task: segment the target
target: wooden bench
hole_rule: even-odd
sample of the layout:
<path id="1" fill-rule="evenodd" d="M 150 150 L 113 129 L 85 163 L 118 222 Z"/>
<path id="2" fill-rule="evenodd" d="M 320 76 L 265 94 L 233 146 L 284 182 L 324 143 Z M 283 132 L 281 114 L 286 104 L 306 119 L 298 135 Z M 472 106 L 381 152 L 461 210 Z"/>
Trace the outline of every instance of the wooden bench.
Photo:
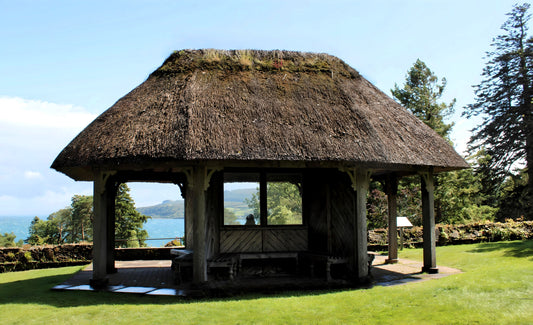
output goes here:
<path id="1" fill-rule="evenodd" d="M 242 260 L 259 260 L 282 259 L 292 259 L 295 263 L 296 269 L 298 269 L 299 261 L 299 257 L 298 259 L 299 253 L 297 252 L 256 252 L 258 253 L 251 252 L 239 253 L 239 271 L 242 267 Z"/>
<path id="2" fill-rule="evenodd" d="M 331 266 L 334 265 L 348 264 L 350 258 L 344 257 L 334 256 L 323 253 L 309 252 L 302 252 L 301 255 L 302 260 L 309 263 L 310 269 L 310 274 L 313 278 L 314 274 L 315 264 L 319 263 L 321 264 L 325 264 L 326 280 L 329 282 L 333 280 L 331 273 Z M 368 274 L 371 275 L 371 269 L 375 254 L 371 253 L 368 253 Z"/>
<path id="3" fill-rule="evenodd" d="M 332 281 L 331 270 L 331 265 L 339 265 L 348 263 L 348 258 L 344 257 L 334 256 L 326 254 L 310 252 L 301 252 L 301 259 L 309 263 L 310 269 L 310 274 L 313 278 L 314 274 L 315 264 L 320 263 L 325 265 L 326 279 L 328 282 Z"/>
<path id="4" fill-rule="evenodd" d="M 185 250 L 171 249 L 172 263 L 171 268 L 174 273 L 174 279 L 176 284 L 182 284 L 186 270 L 192 270 L 193 264 L 193 253 L 189 250 Z M 220 254 L 213 257 L 207 261 L 208 272 L 212 268 L 227 268 L 229 279 L 233 280 L 237 272 L 239 261 L 239 254 Z"/>
<path id="5" fill-rule="evenodd" d="M 238 271 L 238 267 L 240 263 L 240 259 L 239 254 L 225 253 L 223 254 L 219 254 L 208 260 L 208 269 L 215 268 L 227 268 L 228 272 L 229 280 L 233 280 L 236 275 Z"/>
<path id="6" fill-rule="evenodd" d="M 174 276 L 174 280 L 176 284 L 181 284 L 183 280 L 183 276 L 186 269 L 192 270 L 193 263 L 192 256 L 192 251 L 188 250 L 176 249 L 171 249 L 170 253 L 172 258 L 171 270 L 173 271 Z"/>

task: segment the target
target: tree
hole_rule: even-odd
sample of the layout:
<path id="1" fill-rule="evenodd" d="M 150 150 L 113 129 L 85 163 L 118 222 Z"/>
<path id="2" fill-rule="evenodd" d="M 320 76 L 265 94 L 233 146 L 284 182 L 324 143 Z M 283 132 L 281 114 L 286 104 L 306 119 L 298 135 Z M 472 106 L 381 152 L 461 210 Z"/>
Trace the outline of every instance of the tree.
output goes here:
<path id="1" fill-rule="evenodd" d="M 138 212 L 135 208 L 134 200 L 131 197 L 129 193 L 130 189 L 126 184 L 123 183 L 119 185 L 115 201 L 115 235 L 116 237 L 115 246 L 120 247 L 145 247 L 146 245 L 145 241 L 148 235 L 147 231 L 143 229 L 143 224 L 146 223 L 149 217 Z"/>
<path id="2" fill-rule="evenodd" d="M 53 239 L 56 233 L 55 229 L 51 223 L 45 220 L 41 220 L 39 217 L 35 217 L 30 224 L 29 235 L 28 239 L 25 240 L 32 245 L 36 245 L 53 244 L 54 239 Z"/>
<path id="3" fill-rule="evenodd" d="M 482 116 L 482 123 L 473 130 L 473 135 L 470 140 L 472 150 L 483 148 L 490 157 L 489 165 L 495 173 L 506 176 L 517 163 L 525 160 L 528 177 L 528 196 L 527 203 L 523 210 L 532 220 L 533 214 L 533 100 L 533 40 L 528 36 L 529 4 L 514 5 L 513 10 L 507 14 L 508 18 L 501 28 L 505 33 L 496 37 L 491 45 L 493 50 L 487 53 L 488 60 L 482 74 L 483 79 L 481 83 L 475 87 L 476 102 L 467 106 L 464 115 L 468 118 L 475 116 Z"/>
<path id="4" fill-rule="evenodd" d="M 369 192 L 367 202 L 367 226 L 369 230 L 379 228 L 386 228 L 388 221 L 388 216 L 387 212 L 388 208 L 388 204 L 386 194 L 384 193 L 380 182 L 374 181 L 370 183 Z"/>
<path id="5" fill-rule="evenodd" d="M 73 211 L 71 207 L 67 207 L 57 211 L 53 213 L 48 217 L 48 221 L 50 222 L 51 226 L 54 230 L 54 234 L 52 236 L 54 242 L 50 244 L 62 244 L 66 242 L 67 237 L 71 230 L 72 219 Z"/>
<path id="6" fill-rule="evenodd" d="M 225 207 L 223 211 L 224 215 L 224 225 L 238 225 L 240 224 L 237 219 L 237 217 L 233 209 L 226 208 Z"/>
<path id="7" fill-rule="evenodd" d="M 272 225 L 297 224 L 302 224 L 302 204 L 299 184 L 288 182 L 267 182 L 267 224 Z M 258 192 L 252 195 L 252 199 L 244 199 L 249 208 L 253 210 L 254 217 L 256 217 L 255 223 L 259 224 L 260 207 L 259 190 Z"/>
<path id="8" fill-rule="evenodd" d="M 449 104 L 438 102 L 444 91 L 446 86 L 446 79 L 442 77 L 440 84 L 437 76 L 429 69 L 423 61 L 422 62 L 419 58 L 409 70 L 407 74 L 405 84 L 402 89 L 395 84 L 394 90 L 391 90 L 393 96 L 406 108 L 445 139 L 448 139 L 449 133 L 454 123 L 445 124 L 444 119 L 453 113 L 454 109 L 455 99 Z"/>
<path id="9" fill-rule="evenodd" d="M 93 196 L 73 195 L 71 202 L 71 206 L 52 213 L 46 220 L 42 220 L 37 217 L 31 223 L 29 231 L 30 235 L 26 241 L 32 245 L 73 243 L 92 240 L 93 206 Z M 144 224 L 149 217 L 143 215 L 136 210 L 134 202 L 129 193 L 129 189 L 126 184 L 121 184 L 118 188 L 115 203 L 115 234 L 117 241 L 116 246 L 123 247 L 133 247 L 146 246 L 145 241 L 148 235 L 146 230 L 142 229 Z"/>
<path id="10" fill-rule="evenodd" d="M 77 195 L 73 195 L 71 202 L 72 216 L 70 226 L 70 230 L 68 236 L 68 242 L 73 243 L 84 241 L 92 241 L 92 223 L 94 218 L 93 209 L 93 196 Z"/>
<path id="11" fill-rule="evenodd" d="M 397 84 L 391 91 L 393 96 L 406 108 L 450 143 L 449 134 L 454 123 L 445 123 L 445 118 L 452 114 L 454 110 L 455 100 L 447 104 L 439 101 L 442 96 L 446 86 L 446 78 L 439 79 L 427 66 L 422 60 L 418 59 L 408 71 L 404 85 L 401 89 Z M 408 216 L 414 225 L 421 223 L 420 193 L 419 179 L 416 177 L 406 177 L 400 180 L 399 187 L 400 194 L 398 205 L 400 216 Z M 444 215 L 442 206 L 447 204 L 443 202 L 451 198 L 440 194 L 444 192 L 436 190 L 435 197 L 436 220 L 439 222 L 446 222 L 449 216 Z M 435 176 L 435 182 L 437 188 L 445 186 L 450 175 L 443 174 Z"/>
<path id="12" fill-rule="evenodd" d="M 8 233 L 0 234 L 0 247 L 12 247 L 19 246 L 19 247 L 23 245 L 23 241 L 21 240 L 15 243 L 15 241 L 16 235 L 12 232 L 10 233 Z"/>

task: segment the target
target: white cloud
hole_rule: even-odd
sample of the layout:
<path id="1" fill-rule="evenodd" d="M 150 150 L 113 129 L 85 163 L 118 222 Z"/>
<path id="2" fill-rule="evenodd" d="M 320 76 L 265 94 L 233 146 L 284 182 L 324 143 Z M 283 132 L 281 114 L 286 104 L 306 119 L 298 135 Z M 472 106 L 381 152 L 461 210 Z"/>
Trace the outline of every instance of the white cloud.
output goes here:
<path id="1" fill-rule="evenodd" d="M 58 189 L 59 191 L 46 190 L 40 195 L 28 198 L 9 195 L 4 195 L 0 196 L 0 204 L 1 208 L 0 215 L 7 216 L 36 216 L 45 217 L 52 213 L 69 205 L 73 193 L 66 189 Z"/>
<path id="2" fill-rule="evenodd" d="M 82 108 L 71 105 L 62 105 L 43 101 L 29 100 L 16 97 L 0 97 L 0 123 L 4 123 L 20 127 L 36 127 L 77 129 L 85 127 L 89 123 L 95 118 L 94 114 L 87 112 Z"/>
<path id="3" fill-rule="evenodd" d="M 30 171 L 25 171 L 24 173 L 24 177 L 27 179 L 43 179 L 43 177 L 41 173 L 40 172 Z"/>
<path id="4" fill-rule="evenodd" d="M 50 165 L 65 145 L 69 143 L 75 135 L 94 119 L 97 115 L 87 112 L 84 108 L 13 97 L 0 97 L 0 215 L 34 215 L 45 216 L 70 204 L 71 197 L 75 194 L 83 194 L 91 189 L 90 184 L 74 182 L 66 176 L 50 169 Z"/>

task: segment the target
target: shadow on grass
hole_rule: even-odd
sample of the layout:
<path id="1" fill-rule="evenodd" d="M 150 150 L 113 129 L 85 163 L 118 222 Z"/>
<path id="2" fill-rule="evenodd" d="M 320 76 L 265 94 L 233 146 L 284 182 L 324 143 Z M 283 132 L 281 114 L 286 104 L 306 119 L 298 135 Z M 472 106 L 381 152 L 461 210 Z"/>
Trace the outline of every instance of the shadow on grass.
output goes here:
<path id="1" fill-rule="evenodd" d="M 520 258 L 528 258 L 533 261 L 533 240 L 522 240 L 524 241 L 501 242 L 483 243 L 476 245 L 476 248 L 466 251 L 472 253 L 482 253 L 498 251 L 502 251 L 505 256 L 508 256 Z"/>
<path id="2" fill-rule="evenodd" d="M 153 296 L 121 293 L 69 290 L 59 291 L 50 290 L 54 286 L 65 281 L 76 272 L 70 274 L 40 277 L 4 283 L 0 283 L 0 304 L 33 304 L 48 305 L 59 308 L 104 305 L 135 305 L 158 304 L 162 305 L 177 304 L 229 301 L 242 301 L 266 298 L 281 298 L 303 296 L 314 296 L 357 289 L 353 287 L 349 287 L 311 290 L 293 290 L 289 289 L 276 291 L 238 292 L 233 292 L 234 296 L 220 296 L 216 295 L 206 296 L 177 297 L 173 296 Z M 359 289 L 370 288 L 366 286 Z"/>

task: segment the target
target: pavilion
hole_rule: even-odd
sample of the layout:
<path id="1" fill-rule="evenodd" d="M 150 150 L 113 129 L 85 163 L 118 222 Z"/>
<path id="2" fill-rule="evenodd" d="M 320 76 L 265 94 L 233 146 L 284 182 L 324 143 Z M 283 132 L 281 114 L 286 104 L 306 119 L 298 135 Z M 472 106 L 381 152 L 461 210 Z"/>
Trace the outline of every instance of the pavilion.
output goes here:
<path id="1" fill-rule="evenodd" d="M 420 174 L 422 189 L 424 248 L 423 271 L 437 272 L 435 251 L 434 174 L 469 167 L 445 140 L 412 114 L 378 89 L 340 59 L 326 54 L 279 51 L 233 50 L 184 50 L 175 52 L 139 86 L 123 97 L 86 127 L 57 157 L 51 167 L 76 180 L 94 182 L 94 253 L 93 284 L 105 284 L 108 274 L 114 272 L 114 199 L 118 185 L 123 182 L 157 182 L 179 184 L 185 199 L 186 248 L 193 250 L 193 279 L 196 284 L 208 281 L 209 261 L 221 254 L 256 253 L 266 257 L 269 253 L 306 252 L 347 259 L 351 278 L 358 283 L 368 279 L 367 254 L 366 199 L 370 178 L 385 181 L 389 204 L 390 262 L 396 260 L 396 195 L 399 177 Z M 254 182 L 259 189 L 260 208 L 254 225 L 230 225 L 224 223 L 223 184 L 232 182 Z M 271 183 L 286 183 L 296 185 L 301 196 L 301 219 L 289 224 L 274 224 L 269 219 L 267 186 Z"/>

